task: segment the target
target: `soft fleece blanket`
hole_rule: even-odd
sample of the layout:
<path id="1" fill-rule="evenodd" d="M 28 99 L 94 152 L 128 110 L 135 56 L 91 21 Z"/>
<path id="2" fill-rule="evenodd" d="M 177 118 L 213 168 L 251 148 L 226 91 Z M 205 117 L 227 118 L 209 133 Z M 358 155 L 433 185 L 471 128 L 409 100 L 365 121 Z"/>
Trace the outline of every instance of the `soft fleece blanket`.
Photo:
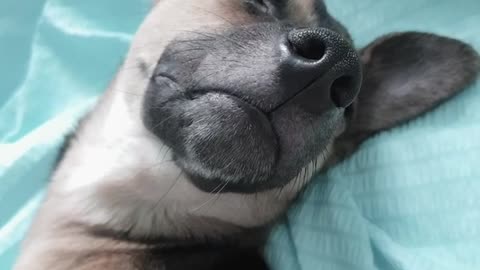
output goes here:
<path id="1" fill-rule="evenodd" d="M 351 158 L 325 174 L 318 176 L 284 222 L 275 229 L 266 252 L 274 270 L 349 269 L 408 270 L 479 270 L 480 264 L 480 84 L 477 84 L 436 110 L 414 121 L 371 139 Z M 147 12 L 152 0 L 38 0 L 34 1 L 0 0 L 0 269 L 10 269 L 17 255 L 20 243 L 42 198 L 48 174 L 64 135 L 102 92 L 120 64 L 133 34 Z M 331 13 L 348 25 L 359 48 L 385 32 L 407 30 L 422 30 L 447 35 L 467 41 L 480 51 L 480 0 L 361 0 L 327 0 Z"/>

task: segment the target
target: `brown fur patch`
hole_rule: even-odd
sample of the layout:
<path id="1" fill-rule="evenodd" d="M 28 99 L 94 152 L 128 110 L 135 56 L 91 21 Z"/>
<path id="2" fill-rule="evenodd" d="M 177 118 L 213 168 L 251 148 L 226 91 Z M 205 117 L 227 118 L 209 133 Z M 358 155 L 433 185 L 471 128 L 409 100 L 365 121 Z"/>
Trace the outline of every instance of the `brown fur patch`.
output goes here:
<path id="1" fill-rule="evenodd" d="M 297 21 L 298 23 L 307 24 L 308 24 L 317 19 L 317 17 L 314 11 L 315 11 L 315 0 L 290 0 L 287 5 L 287 13 L 290 18 Z"/>

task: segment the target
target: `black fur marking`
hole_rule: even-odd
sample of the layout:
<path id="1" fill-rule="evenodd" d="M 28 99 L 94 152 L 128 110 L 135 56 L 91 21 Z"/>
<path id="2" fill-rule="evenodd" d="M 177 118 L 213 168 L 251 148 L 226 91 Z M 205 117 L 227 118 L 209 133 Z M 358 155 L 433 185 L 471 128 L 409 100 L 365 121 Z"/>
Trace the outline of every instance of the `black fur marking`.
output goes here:
<path id="1" fill-rule="evenodd" d="M 151 270 L 165 269 L 172 270 L 184 270 L 188 269 L 203 270 L 267 270 L 268 267 L 263 258 L 259 249 L 251 248 L 242 248 L 225 246 L 211 247 L 200 246 L 202 247 L 197 247 L 179 248 L 166 250 L 161 248 L 154 248 L 148 251 L 146 255 L 142 260 L 140 269 Z"/>
<path id="2" fill-rule="evenodd" d="M 72 141 L 76 139 L 75 132 L 76 131 L 71 131 L 65 136 L 62 144 L 59 149 L 56 159 L 54 163 L 54 168 L 58 167 L 59 163 L 61 162 L 65 155 L 67 151 L 70 147 L 72 143 Z"/>
<path id="3" fill-rule="evenodd" d="M 87 120 L 89 115 L 88 113 L 79 120 L 78 121 L 73 130 L 66 134 L 62 143 L 58 151 L 53 167 L 52 172 L 56 171 L 55 170 L 63 159 L 68 150 L 71 146 L 73 142 L 77 139 L 76 134 L 79 129 Z"/>
<path id="4" fill-rule="evenodd" d="M 135 266 L 131 269 L 149 269 L 156 270 L 160 269 L 171 270 L 184 270 L 188 269 L 203 270 L 221 270 L 225 269 L 232 270 L 239 269 L 267 270 L 268 267 L 263 258 L 262 253 L 262 248 L 269 230 L 269 226 L 253 228 L 238 228 L 239 233 L 231 234 L 227 236 L 218 238 L 214 240 L 208 238 L 202 239 L 187 237 L 183 239 L 164 237 L 155 237 L 133 238 L 126 233 L 113 232 L 107 229 L 97 228 L 85 228 L 86 233 L 96 238 L 103 238 L 110 239 L 116 242 L 135 244 L 141 247 L 137 250 L 130 251 L 125 254 L 112 254 L 112 256 L 121 256 L 132 257 L 128 260 Z M 98 254 L 92 254 L 81 259 L 83 264 L 87 261 L 94 261 Z M 109 254 L 99 254 L 102 256 L 109 256 Z"/>
<path id="5" fill-rule="evenodd" d="M 144 78 L 148 78 L 150 76 L 147 64 L 142 60 L 140 58 L 137 63 L 138 68 L 141 72 L 144 77 Z"/>
<path id="6" fill-rule="evenodd" d="M 194 232 L 189 235 L 187 234 L 182 238 L 167 236 L 152 236 L 138 237 L 132 236 L 130 231 L 115 231 L 101 226 L 87 227 L 81 224 L 75 224 L 88 234 L 97 238 L 102 238 L 131 243 L 166 247 L 189 246 L 193 244 L 200 246 L 221 245 L 230 245 L 245 248 L 255 246 L 255 247 L 260 246 L 264 243 L 271 225 L 260 226 L 256 227 L 242 227 L 222 222 L 217 220 L 213 220 L 210 222 L 216 226 L 223 227 L 227 230 L 235 231 L 237 232 L 224 235 L 218 235 L 215 239 L 203 238 L 199 240 L 198 237 L 194 237 Z M 208 218 L 204 218 L 204 222 Z"/>

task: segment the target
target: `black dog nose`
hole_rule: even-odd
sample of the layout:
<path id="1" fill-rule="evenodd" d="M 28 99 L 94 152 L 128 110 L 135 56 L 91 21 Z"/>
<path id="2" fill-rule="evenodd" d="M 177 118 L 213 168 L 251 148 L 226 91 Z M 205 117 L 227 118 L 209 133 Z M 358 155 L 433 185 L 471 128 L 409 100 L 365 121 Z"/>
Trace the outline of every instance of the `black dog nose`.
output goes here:
<path id="1" fill-rule="evenodd" d="M 322 59 L 325 54 L 325 45 L 326 45 L 324 40 L 325 36 L 318 31 L 310 29 L 303 29 L 299 30 L 292 30 L 288 35 L 288 41 L 291 47 L 292 53 L 295 56 L 304 58 L 304 60 L 317 61 Z"/>
<path id="2" fill-rule="evenodd" d="M 303 29 L 294 29 L 287 34 L 283 50 L 286 55 L 286 59 L 281 68 L 282 77 L 290 100 L 294 100 L 302 106 L 310 111 L 321 112 L 333 107 L 345 108 L 351 104 L 359 92 L 362 78 L 361 65 L 357 54 L 352 45 L 336 33 L 327 29 L 319 28 L 307 28 Z"/>

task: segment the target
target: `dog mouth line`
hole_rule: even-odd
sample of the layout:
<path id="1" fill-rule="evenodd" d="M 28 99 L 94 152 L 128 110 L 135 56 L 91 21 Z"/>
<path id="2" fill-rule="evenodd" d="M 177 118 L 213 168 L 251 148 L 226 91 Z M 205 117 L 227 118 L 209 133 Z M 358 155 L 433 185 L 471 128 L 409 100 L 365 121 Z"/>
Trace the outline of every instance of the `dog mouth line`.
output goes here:
<path id="1" fill-rule="evenodd" d="M 220 89 L 210 89 L 208 90 L 196 89 L 189 91 L 178 91 L 178 94 L 163 102 L 161 105 L 164 105 L 169 102 L 178 98 L 183 97 L 189 101 L 193 101 L 201 96 L 208 94 L 218 94 L 223 95 L 241 102 L 246 104 L 252 107 L 261 112 L 266 116 L 269 117 L 270 112 L 267 112 L 256 106 L 249 101 L 245 99 L 238 95 L 232 94 L 234 93 L 229 93 Z M 170 74 L 164 73 L 159 73 L 153 76 L 155 78 L 161 78 L 166 79 L 174 84 L 179 85 L 179 84 L 175 77 L 171 76 Z"/>
<path id="2" fill-rule="evenodd" d="M 170 101 L 178 99 L 180 96 L 192 101 L 201 96 L 212 93 L 224 95 L 234 99 L 252 107 L 261 112 L 270 120 L 272 119 L 272 115 L 281 108 L 299 96 L 310 88 L 317 83 L 319 79 L 315 79 L 317 80 L 313 80 L 300 90 L 293 95 L 267 111 L 253 104 L 253 102 L 233 93 L 228 92 L 220 89 L 195 89 L 190 91 L 182 91 L 178 90 L 178 94 L 167 100 L 160 105 L 164 105 Z M 170 74 L 162 72 L 164 73 L 159 73 L 153 76 L 151 80 L 156 80 L 153 78 L 161 78 L 166 79 L 175 85 L 179 86 L 178 80 Z M 346 117 L 350 116 L 353 109 L 353 103 L 344 108 L 344 113 Z"/>

